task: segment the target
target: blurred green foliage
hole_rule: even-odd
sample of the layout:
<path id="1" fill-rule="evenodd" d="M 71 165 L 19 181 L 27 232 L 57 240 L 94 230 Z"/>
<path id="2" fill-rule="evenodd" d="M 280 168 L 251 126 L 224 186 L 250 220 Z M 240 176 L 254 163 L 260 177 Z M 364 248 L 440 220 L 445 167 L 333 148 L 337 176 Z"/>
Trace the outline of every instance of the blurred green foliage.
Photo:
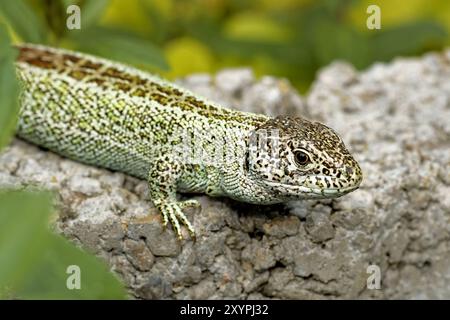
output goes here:
<path id="1" fill-rule="evenodd" d="M 0 298 L 43 299 L 122 299 L 126 297 L 123 287 L 113 274 L 109 272 L 106 266 L 96 258 L 80 250 L 63 238 L 50 232 L 48 228 L 49 218 L 52 208 L 50 195 L 44 193 L 17 191 L 1 191 L 0 196 Z M 70 265 L 77 265 L 80 270 L 80 289 L 69 290 L 66 284 L 68 279 L 72 273 L 67 271 Z"/>
<path id="2" fill-rule="evenodd" d="M 15 74 L 15 70 L 12 61 L 14 61 L 16 56 L 15 50 L 11 47 L 9 37 L 6 28 L 3 26 L 0 30 L 0 45 L 0 58 L 0 133 L 0 150 L 8 144 L 9 144 L 11 137 L 14 133 L 17 113 L 17 100 L 19 92 L 19 86 L 16 80 L 14 82 Z"/>
<path id="3" fill-rule="evenodd" d="M 52 209 L 50 194 L 33 192 L 0 190 L 0 298 L 43 299 L 124 299 L 126 295 L 123 285 L 107 269 L 106 265 L 93 256 L 82 251 L 60 236 L 53 234 L 48 227 L 50 215 Z M 11 45 L 5 25 L 0 25 L 0 150 L 8 144 L 13 136 L 17 118 L 19 87 L 14 68 L 14 63 L 17 52 Z M 73 264 L 79 267 L 81 272 L 80 281 L 81 289 L 69 290 L 66 284 L 68 278 L 72 275 L 67 273 L 67 268 Z M 23 31 L 33 37 L 39 35 L 30 31 Z"/>
<path id="4" fill-rule="evenodd" d="M 450 16 L 450 2 L 446 0 L 258 0 L 80 0 L 26 0 L 14 1 L 0 0 L 4 19 L 8 21 L 20 40 L 44 43 L 90 52 L 121 61 L 127 62 L 171 78 L 197 72 L 213 72 L 221 68 L 233 66 L 251 66 L 257 75 L 270 74 L 289 78 L 302 91 L 308 88 L 318 69 L 337 59 L 345 60 L 362 69 L 377 61 L 387 61 L 397 56 L 417 55 L 430 50 L 438 50 L 449 44 Z M 68 30 L 65 26 L 67 15 L 65 10 L 69 4 L 77 4 L 81 7 L 82 27 L 80 31 Z M 381 30 L 370 30 L 366 27 L 367 7 L 373 3 L 381 8 Z"/>
<path id="5" fill-rule="evenodd" d="M 345 60 L 360 68 L 364 68 L 376 61 L 386 61 L 398 56 L 416 55 L 431 50 L 438 50 L 449 44 L 450 16 L 450 1 L 444 0 L 360 0 L 189 0 L 0 0 L 0 24 L 5 22 L 14 40 L 45 44 L 88 52 L 131 64 L 172 78 L 196 72 L 213 72 L 221 68 L 233 66 L 252 66 L 257 75 L 270 74 L 289 78 L 301 91 L 307 89 L 319 68 L 337 59 Z M 47 194 L 12 191 L 0 191 L 0 297 L 41 298 L 125 298 L 125 292 L 119 281 L 94 257 L 83 252 L 48 230 L 49 215 L 52 210 L 51 197 Z M 0 149 L 9 143 L 16 123 L 18 86 L 14 72 L 13 63 L 16 53 L 10 44 L 7 30 L 2 26 L 0 30 Z M 80 267 L 82 272 L 81 290 L 68 290 L 66 286 L 66 267 L 73 264 Z M 81 6 L 81 30 L 70 30 L 66 27 L 67 7 L 72 4 Z M 368 30 L 366 26 L 367 6 L 377 4 L 381 9 L 381 30 Z"/>

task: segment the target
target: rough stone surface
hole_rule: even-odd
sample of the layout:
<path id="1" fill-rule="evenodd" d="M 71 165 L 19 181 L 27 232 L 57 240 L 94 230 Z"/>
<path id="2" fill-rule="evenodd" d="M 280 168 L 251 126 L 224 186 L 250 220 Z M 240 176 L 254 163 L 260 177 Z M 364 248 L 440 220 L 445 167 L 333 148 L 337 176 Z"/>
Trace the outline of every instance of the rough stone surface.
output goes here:
<path id="1" fill-rule="evenodd" d="M 304 201 L 266 207 L 243 204 L 227 199 L 213 199 L 206 196 L 197 196 L 203 207 L 203 211 L 187 213 L 198 233 L 197 241 L 178 242 L 171 230 L 163 231 L 160 217 L 147 199 L 147 188 L 145 182 L 116 173 L 76 163 L 17 140 L 0 155 L 0 186 L 12 188 L 32 185 L 57 191 L 60 216 L 56 226 L 61 233 L 107 261 L 118 275 L 122 277 L 134 297 L 144 299 L 167 298 L 219 299 L 223 298 L 254 299 L 278 298 L 301 299 L 364 298 L 450 298 L 450 81 L 450 50 L 414 59 L 399 59 L 387 64 L 376 64 L 361 73 L 346 63 L 337 62 L 320 71 L 308 95 L 301 98 L 286 81 L 269 77 L 256 80 L 248 69 L 225 70 L 215 76 L 197 75 L 180 80 L 183 85 L 214 100 L 238 108 L 274 115 L 280 114 L 301 115 L 324 122 L 337 130 L 362 166 L 365 177 L 360 189 L 340 199 L 321 201 Z M 379 266 L 381 273 L 381 290 L 367 289 L 367 267 L 372 264 Z"/>

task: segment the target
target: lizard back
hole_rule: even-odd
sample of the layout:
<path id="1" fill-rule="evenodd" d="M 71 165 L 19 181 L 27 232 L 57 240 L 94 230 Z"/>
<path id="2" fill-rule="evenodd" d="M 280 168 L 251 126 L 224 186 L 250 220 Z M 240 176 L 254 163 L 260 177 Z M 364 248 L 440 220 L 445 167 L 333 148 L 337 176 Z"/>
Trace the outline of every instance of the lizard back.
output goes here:
<path id="1" fill-rule="evenodd" d="M 23 87 L 18 128 L 18 136 L 75 160 L 127 173 L 140 178 L 146 178 L 149 164 L 152 160 L 155 148 L 171 148 L 169 137 L 176 138 L 187 132 L 196 140 L 207 141 L 216 133 L 220 137 L 225 131 L 229 134 L 247 132 L 267 121 L 269 117 L 229 109 L 222 107 L 153 75 L 128 66 L 88 55 L 38 45 L 20 45 L 17 63 L 18 75 Z M 214 144 L 205 143 L 205 148 L 214 148 Z M 174 139 L 180 143 L 185 143 L 179 139 Z"/>

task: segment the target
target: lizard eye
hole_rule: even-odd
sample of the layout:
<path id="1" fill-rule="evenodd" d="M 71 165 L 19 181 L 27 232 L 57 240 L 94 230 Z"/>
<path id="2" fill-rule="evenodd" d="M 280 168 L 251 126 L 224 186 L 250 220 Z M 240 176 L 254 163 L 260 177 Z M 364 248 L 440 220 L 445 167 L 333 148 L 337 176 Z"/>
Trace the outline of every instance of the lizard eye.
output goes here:
<path id="1" fill-rule="evenodd" d="M 300 150 L 294 152 L 294 158 L 296 163 L 301 166 L 305 166 L 307 164 L 311 162 L 310 159 L 309 155 L 305 152 Z"/>

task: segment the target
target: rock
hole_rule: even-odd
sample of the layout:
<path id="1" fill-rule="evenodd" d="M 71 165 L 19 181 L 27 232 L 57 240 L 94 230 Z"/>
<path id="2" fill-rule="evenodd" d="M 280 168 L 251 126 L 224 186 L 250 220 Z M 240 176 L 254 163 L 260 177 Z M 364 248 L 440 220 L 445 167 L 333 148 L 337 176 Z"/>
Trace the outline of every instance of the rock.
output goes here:
<path id="1" fill-rule="evenodd" d="M 77 206 L 76 210 L 78 214 L 78 221 L 85 221 L 94 223 L 98 224 L 113 216 L 114 214 L 111 205 L 112 201 L 108 194 L 103 194 L 98 196 L 81 200 L 81 203 Z"/>
<path id="2" fill-rule="evenodd" d="M 274 237 L 281 238 L 288 236 L 295 235 L 298 231 L 299 226 L 300 228 L 300 222 L 298 218 L 294 216 L 285 216 L 283 217 L 277 217 L 268 222 L 264 223 L 263 228 L 264 232 L 269 235 Z"/>
<path id="3" fill-rule="evenodd" d="M 324 252 L 314 251 L 309 253 L 297 255 L 296 261 L 294 263 L 294 267 L 293 271 L 294 275 L 305 278 L 311 276 L 311 275 L 315 276 L 318 280 L 326 283 L 333 279 L 337 279 L 339 275 L 339 269 L 341 265 L 338 263 L 336 263 L 336 257 L 331 256 Z"/>
<path id="4" fill-rule="evenodd" d="M 101 185 L 99 180 L 91 178 L 74 176 L 70 179 L 68 183 L 68 187 L 71 191 L 76 192 L 78 192 L 88 196 L 92 196 L 96 194 L 100 194 L 102 191 Z"/>
<path id="5" fill-rule="evenodd" d="M 275 258 L 272 251 L 270 249 L 267 244 L 263 244 L 259 242 L 254 240 L 242 251 L 242 261 L 246 261 L 252 264 L 255 271 L 260 272 L 268 269 L 274 266 L 276 262 Z"/>
<path id="6" fill-rule="evenodd" d="M 133 223 L 128 226 L 128 236 L 132 239 L 136 240 L 140 239 L 144 240 L 153 255 L 158 256 L 164 257 L 171 256 L 175 256 L 179 253 L 181 248 L 176 236 L 174 236 L 173 232 L 164 232 L 160 222 L 154 219 L 151 221 L 137 221 Z"/>
<path id="7" fill-rule="evenodd" d="M 114 188 L 114 187 L 118 188 L 122 187 L 125 181 L 125 175 L 121 173 L 117 172 L 114 173 L 110 175 L 100 175 L 100 176 L 98 181 L 102 184 L 107 187 Z"/>
<path id="8" fill-rule="evenodd" d="M 240 91 L 245 90 L 247 86 L 251 84 L 254 80 L 254 78 L 252 70 L 244 68 L 242 69 L 227 69 L 217 73 L 215 80 L 216 85 L 218 89 L 226 94 L 234 95 Z"/>
<path id="9" fill-rule="evenodd" d="M 208 299 L 215 294 L 216 290 L 216 286 L 214 282 L 209 278 L 205 278 L 205 279 L 194 285 L 184 290 L 183 295 L 177 295 L 176 299 L 182 299 L 191 298 L 195 300 L 196 299 Z"/>
<path id="10" fill-rule="evenodd" d="M 0 179 L 2 187 L 2 188 L 11 189 L 19 189 L 21 185 L 21 181 L 20 179 L 9 174 L 8 173 L 0 172 Z"/>
<path id="11" fill-rule="evenodd" d="M 161 277 L 154 275 L 156 276 L 151 276 L 147 279 L 145 283 L 140 286 L 136 289 L 136 293 L 139 298 L 148 299 L 160 299 L 165 298 L 172 292 L 172 288 L 170 284 L 166 280 Z"/>
<path id="12" fill-rule="evenodd" d="M 296 94 L 292 94 L 295 92 L 288 81 L 267 76 L 265 76 L 259 81 L 254 83 L 242 92 L 242 97 L 241 102 L 237 104 L 241 110 L 246 111 L 266 114 L 271 116 L 284 115 L 295 115 L 301 113 L 306 114 L 306 109 L 301 98 Z"/>
<path id="13" fill-rule="evenodd" d="M 399 59 L 389 63 L 377 63 L 362 72 L 343 62 L 336 62 L 320 71 L 307 96 L 301 98 L 286 80 L 266 76 L 256 81 L 249 69 L 232 69 L 221 71 L 215 76 L 201 74 L 179 80 L 180 84 L 215 101 L 244 110 L 272 115 L 300 115 L 326 123 L 338 132 L 361 165 L 365 177 L 360 189 L 338 199 L 315 201 L 295 201 L 283 206 L 257 206 L 238 203 L 229 199 L 195 196 L 202 205 L 202 210 L 186 212 L 197 231 L 197 241 L 186 240 L 178 241 L 169 227 L 165 232 L 161 226 L 161 218 L 149 200 L 146 182 L 125 175 L 84 165 L 58 156 L 16 139 L 0 156 L 0 186 L 9 188 L 40 187 L 57 191 L 60 216 L 55 229 L 77 244 L 105 259 L 124 282 L 132 295 L 138 299 L 223 299 L 332 299 L 337 298 L 376 299 L 450 299 L 450 229 L 449 225 L 450 159 L 450 49 L 442 53 L 430 53 L 421 58 Z M 371 290 L 366 287 L 368 265 L 380 267 L 382 290 Z"/>
<path id="14" fill-rule="evenodd" d="M 313 242 L 319 243 L 334 238 L 335 231 L 333 227 L 328 214 L 321 211 L 317 211 L 319 212 L 314 212 L 306 218 L 306 221 L 304 226 L 307 232 L 310 236 Z"/>
<path id="15" fill-rule="evenodd" d="M 154 262 L 154 256 L 148 248 L 143 241 L 137 241 L 130 239 L 126 239 L 123 244 L 125 253 L 130 261 L 133 265 L 135 267 L 140 271 L 149 271 Z"/>

